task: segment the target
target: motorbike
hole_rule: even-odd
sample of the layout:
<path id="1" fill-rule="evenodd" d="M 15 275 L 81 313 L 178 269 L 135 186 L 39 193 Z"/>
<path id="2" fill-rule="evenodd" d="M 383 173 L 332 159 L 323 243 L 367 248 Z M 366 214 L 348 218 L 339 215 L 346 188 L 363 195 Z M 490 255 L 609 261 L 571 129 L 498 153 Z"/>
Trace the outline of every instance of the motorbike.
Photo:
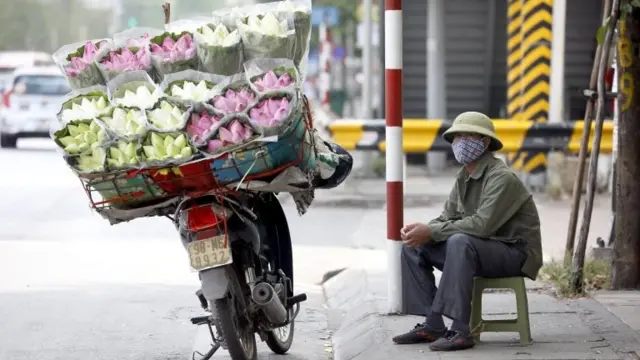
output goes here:
<path id="1" fill-rule="evenodd" d="M 232 195 L 206 194 L 185 200 L 179 205 L 173 220 L 188 254 L 191 267 L 197 272 L 202 286 L 196 293 L 201 306 L 207 314 L 190 319 L 193 324 L 207 327 L 211 340 L 211 349 L 205 353 L 193 353 L 193 360 L 208 360 L 221 348 L 227 350 L 233 360 L 257 360 L 256 333 L 275 354 L 285 354 L 293 345 L 295 320 L 300 310 L 300 304 L 307 299 L 306 293 L 295 293 L 292 244 L 286 215 L 276 193 L 241 192 Z M 341 156 L 334 174 L 327 179 L 317 178 L 309 185 L 316 189 L 331 189 L 343 182 L 351 171 L 353 160 L 348 152 L 336 144 L 325 142 L 332 151 Z"/>

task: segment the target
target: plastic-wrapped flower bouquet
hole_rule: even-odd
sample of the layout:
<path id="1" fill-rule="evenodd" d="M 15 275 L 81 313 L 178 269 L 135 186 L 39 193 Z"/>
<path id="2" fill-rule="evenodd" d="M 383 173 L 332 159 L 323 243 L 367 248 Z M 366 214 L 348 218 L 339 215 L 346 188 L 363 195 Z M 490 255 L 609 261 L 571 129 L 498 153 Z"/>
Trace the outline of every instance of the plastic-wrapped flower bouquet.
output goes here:
<path id="1" fill-rule="evenodd" d="M 153 64 L 160 75 L 165 75 L 190 69 L 194 70 L 198 68 L 198 60 L 196 52 L 196 45 L 190 33 L 186 32 L 179 34 L 173 34 L 167 32 L 151 39 L 150 47 Z"/>
<path id="2" fill-rule="evenodd" d="M 244 55 L 241 37 L 237 29 L 230 31 L 228 27 L 222 23 L 213 28 L 209 25 L 205 25 L 194 32 L 194 36 L 197 46 L 197 52 L 200 63 L 201 70 L 214 74 L 227 75 L 232 75 L 241 72 Z"/>

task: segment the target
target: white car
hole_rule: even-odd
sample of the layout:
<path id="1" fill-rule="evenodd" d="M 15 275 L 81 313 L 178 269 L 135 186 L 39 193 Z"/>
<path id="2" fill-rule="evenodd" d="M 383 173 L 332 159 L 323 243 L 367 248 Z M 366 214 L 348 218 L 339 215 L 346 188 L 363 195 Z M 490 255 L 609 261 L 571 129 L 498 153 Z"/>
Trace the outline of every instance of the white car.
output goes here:
<path id="1" fill-rule="evenodd" d="M 33 51 L 2 51 L 0 54 L 0 94 L 2 93 L 16 68 L 24 66 L 49 66 L 54 64 L 51 54 L 45 52 Z"/>
<path id="2" fill-rule="evenodd" d="M 0 105 L 0 148 L 16 148 L 18 138 L 25 138 L 48 137 L 52 125 L 56 120 L 56 115 L 59 111 L 65 96 L 70 92 L 69 86 L 58 67 L 51 66 L 43 67 L 23 67 L 16 69 L 8 80 L 7 87 L 2 95 L 2 101 Z"/>

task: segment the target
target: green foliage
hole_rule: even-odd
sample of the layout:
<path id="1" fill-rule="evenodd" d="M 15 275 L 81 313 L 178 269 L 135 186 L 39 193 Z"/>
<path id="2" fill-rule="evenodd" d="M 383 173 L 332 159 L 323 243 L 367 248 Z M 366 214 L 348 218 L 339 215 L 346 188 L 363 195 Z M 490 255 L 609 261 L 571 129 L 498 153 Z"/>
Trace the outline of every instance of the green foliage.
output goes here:
<path id="1" fill-rule="evenodd" d="M 355 26 L 351 32 L 348 24 L 357 22 L 357 15 L 358 1 L 352 0 L 353 1 L 337 0 L 312 0 L 313 7 L 326 6 L 334 6 L 340 9 L 340 20 L 338 25 L 332 28 L 332 35 L 336 38 L 343 36 L 345 34 L 355 39 L 356 34 L 355 31 Z M 311 48 L 318 48 L 318 35 L 317 28 L 314 28 L 312 32 L 311 41 Z"/>
<path id="2" fill-rule="evenodd" d="M 620 9 L 620 20 L 626 19 L 626 16 L 632 13 L 636 9 L 640 9 L 640 0 L 631 0 L 631 1 L 622 5 Z M 604 43 L 605 35 L 611 19 L 610 17 L 607 17 L 603 24 L 597 30 L 596 36 L 597 42 L 600 46 Z M 614 27 L 617 24 L 613 24 Z"/>
<path id="3" fill-rule="evenodd" d="M 81 0 L 51 0 L 44 2 L 33 0 L 21 0 L 19 1 L 6 1 L 0 13 L 0 51 L 23 50 L 32 50 L 53 52 L 62 45 L 84 40 L 83 36 L 91 38 L 107 37 L 109 27 L 112 17 L 109 11 L 88 9 L 84 8 Z M 86 29 L 85 33 L 78 31 L 82 26 Z"/>
<path id="4" fill-rule="evenodd" d="M 332 6 L 336 7 L 340 9 L 340 23 L 339 27 L 343 27 L 348 21 L 357 21 L 357 15 L 358 1 L 331 0 L 312 0 L 313 6 Z"/>
<path id="5" fill-rule="evenodd" d="M 605 38 L 606 32 L 608 25 L 609 20 L 607 17 L 607 21 L 601 26 L 597 29 L 596 37 L 598 45 L 599 44 L 600 45 L 604 44 L 604 40 Z"/>
<path id="6" fill-rule="evenodd" d="M 25 0 L 21 1 L 10 1 L 3 5 L 3 9 L 0 13 L 0 51 L 15 50 L 19 50 L 40 49 L 46 42 L 47 33 L 43 25 L 46 20 L 45 14 L 42 10 L 42 6 L 36 2 L 31 0 Z"/>
<path id="7" fill-rule="evenodd" d="M 380 177 L 385 177 L 386 167 L 385 155 L 383 154 L 378 154 L 378 155 L 374 160 L 372 165 L 372 169 L 374 173 Z"/>
<path id="8" fill-rule="evenodd" d="M 633 12 L 634 8 L 640 8 L 640 0 L 631 0 L 630 2 L 625 4 L 621 6 L 620 13 L 620 17 L 623 21 L 625 19 L 627 15 Z"/>
<path id="9" fill-rule="evenodd" d="M 572 290 L 571 281 L 572 267 L 570 261 L 560 262 L 553 261 L 544 265 L 540 273 L 541 280 L 552 283 L 555 287 L 559 296 L 571 298 L 581 296 L 585 294 L 577 294 Z M 609 261 L 601 260 L 586 260 L 584 265 L 583 274 L 583 291 L 587 293 L 597 290 L 609 288 L 610 284 L 611 265 Z"/>

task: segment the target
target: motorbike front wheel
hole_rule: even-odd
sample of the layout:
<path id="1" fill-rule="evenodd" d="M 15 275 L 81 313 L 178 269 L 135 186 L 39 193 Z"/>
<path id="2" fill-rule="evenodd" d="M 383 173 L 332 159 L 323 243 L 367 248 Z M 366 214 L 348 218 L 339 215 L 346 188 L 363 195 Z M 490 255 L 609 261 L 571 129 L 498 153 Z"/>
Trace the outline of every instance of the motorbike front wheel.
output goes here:
<path id="1" fill-rule="evenodd" d="M 229 291 L 226 297 L 215 301 L 215 306 L 220 330 L 225 341 L 230 355 L 233 360 L 257 360 L 257 350 L 255 334 L 250 324 L 247 324 L 243 317 L 238 312 L 238 305 L 232 291 Z"/>

